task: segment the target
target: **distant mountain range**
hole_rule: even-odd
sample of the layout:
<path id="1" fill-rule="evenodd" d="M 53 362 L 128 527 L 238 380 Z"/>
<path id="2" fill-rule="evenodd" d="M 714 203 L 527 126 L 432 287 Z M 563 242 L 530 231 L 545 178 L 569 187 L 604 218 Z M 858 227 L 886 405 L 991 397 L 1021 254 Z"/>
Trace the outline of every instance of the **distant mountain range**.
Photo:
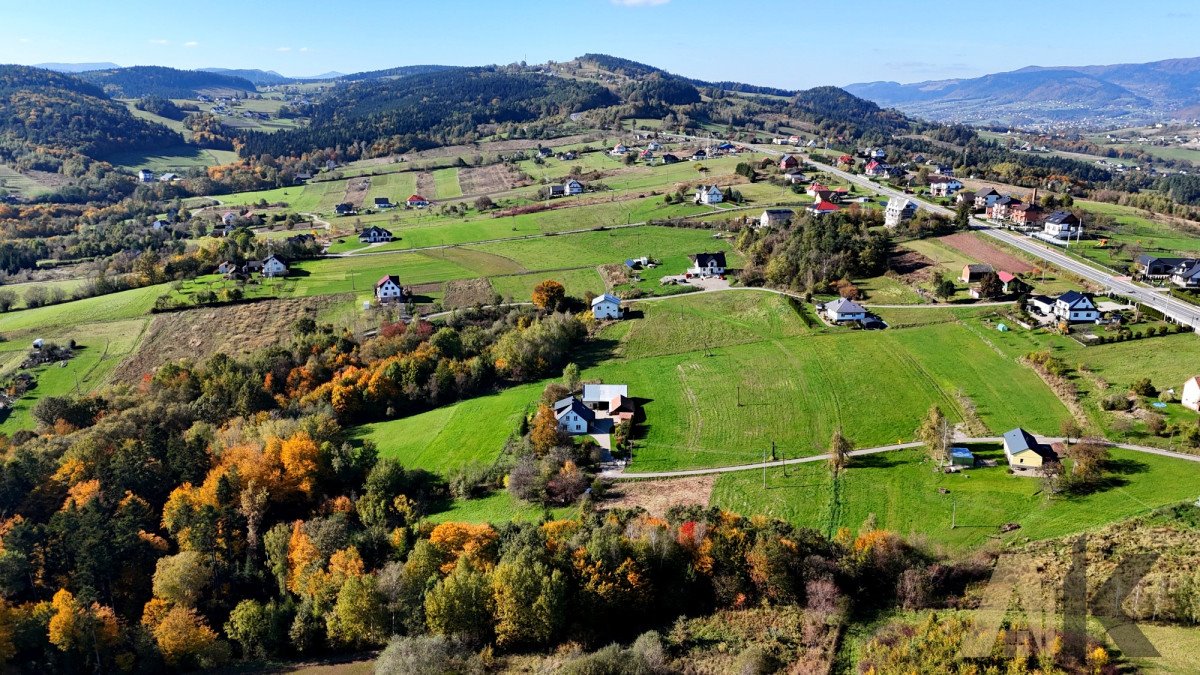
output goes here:
<path id="1" fill-rule="evenodd" d="M 68 73 L 79 73 L 98 70 L 116 69 L 121 67 L 117 64 L 110 62 L 82 63 L 62 63 L 50 62 L 36 64 L 32 67 L 42 68 L 59 72 Z"/>
<path id="2" fill-rule="evenodd" d="M 268 86 L 284 84 L 294 80 L 277 72 L 258 69 L 199 68 L 198 71 L 241 78 L 260 86 Z"/>
<path id="3" fill-rule="evenodd" d="M 903 84 L 892 82 L 873 82 L 848 85 L 843 89 L 855 95 L 918 117 L 936 121 L 982 124 L 1026 125 L 1139 123 L 1171 117 L 1193 118 L 1200 104 L 1200 58 L 1183 58 L 1140 64 L 1123 64 L 1100 66 L 1025 67 L 1019 70 L 966 79 L 954 79 Z"/>

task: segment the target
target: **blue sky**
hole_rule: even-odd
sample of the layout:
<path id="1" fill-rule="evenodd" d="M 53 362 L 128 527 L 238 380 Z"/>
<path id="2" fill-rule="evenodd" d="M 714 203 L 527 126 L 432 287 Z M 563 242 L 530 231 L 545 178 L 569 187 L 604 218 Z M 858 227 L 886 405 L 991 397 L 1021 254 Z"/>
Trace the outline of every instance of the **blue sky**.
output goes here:
<path id="1" fill-rule="evenodd" d="M 852 3 L 815 3 L 793 0 L 491 0 L 357 1 L 319 0 L 102 3 L 82 0 L 36 3 L 0 0 L 0 63 L 112 61 L 121 65 L 264 68 L 295 76 L 335 71 L 350 72 L 422 63 L 458 65 L 566 60 L 587 52 L 602 52 L 642 61 L 688 76 L 795 88 L 878 80 L 914 81 L 978 75 L 1033 65 L 1088 65 L 1200 56 L 1195 37 L 1200 26 L 1200 8 L 1194 0 L 1158 0 L 1134 5 L 1113 0 L 1011 0 L 1002 4 L 901 2 L 894 0 L 862 0 Z"/>

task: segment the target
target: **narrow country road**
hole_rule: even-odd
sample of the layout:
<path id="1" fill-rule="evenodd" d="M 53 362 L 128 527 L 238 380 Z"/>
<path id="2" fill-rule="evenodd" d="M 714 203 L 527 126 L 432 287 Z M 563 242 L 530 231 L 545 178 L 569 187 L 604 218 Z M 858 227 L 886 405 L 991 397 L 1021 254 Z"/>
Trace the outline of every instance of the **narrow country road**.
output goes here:
<path id="1" fill-rule="evenodd" d="M 618 468 L 608 469 L 601 472 L 601 477 L 617 480 L 665 479 L 736 472 L 808 463 L 829 461 L 829 454 L 821 454 L 806 457 L 741 465 L 660 472 L 628 472 Z M 1200 463 L 1200 455 L 1182 453 L 1140 445 L 1110 442 L 1105 442 L 1106 446 L 1176 459 Z M 853 457 L 921 447 L 923 442 L 909 442 L 850 451 L 849 456 Z M 967 437 L 959 435 L 954 439 L 954 443 L 1002 443 L 1002 437 Z M 1046 443 L 1060 442 L 1063 438 L 1051 437 L 1038 437 L 1039 441 Z"/>

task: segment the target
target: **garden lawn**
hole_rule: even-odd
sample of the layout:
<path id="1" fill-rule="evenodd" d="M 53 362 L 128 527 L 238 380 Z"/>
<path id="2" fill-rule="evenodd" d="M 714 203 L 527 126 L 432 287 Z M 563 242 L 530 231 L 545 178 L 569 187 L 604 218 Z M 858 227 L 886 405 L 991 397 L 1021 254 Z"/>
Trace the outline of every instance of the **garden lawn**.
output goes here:
<path id="1" fill-rule="evenodd" d="M 466 500 L 455 500 L 448 509 L 428 516 L 427 520 L 435 523 L 448 522 L 489 523 L 501 525 L 511 522 L 537 522 L 548 516 L 548 519 L 570 518 L 578 514 L 578 509 L 573 507 L 546 508 L 519 500 L 506 490 L 501 490 L 481 498 Z"/>
<path id="2" fill-rule="evenodd" d="M 1119 468 L 1113 486 L 1084 496 L 1049 499 L 1041 493 L 1041 480 L 1008 475 L 999 446 L 974 446 L 977 456 L 1000 460 L 1000 466 L 947 475 L 933 471 L 920 450 L 897 451 L 855 458 L 834 486 L 827 466 L 821 462 L 768 469 L 765 490 L 762 471 L 751 471 L 720 475 L 716 482 L 711 504 L 740 513 L 769 515 L 832 534 L 841 526 L 856 530 L 873 514 L 877 526 L 908 536 L 919 536 L 956 552 L 976 548 L 992 540 L 1045 539 L 1069 535 L 1149 512 L 1157 507 L 1191 499 L 1200 493 L 1200 473 L 1192 462 L 1115 449 L 1111 454 Z M 1008 534 L 999 534 L 998 527 L 1013 521 L 1022 527 Z M 956 528 L 951 529 L 952 508 L 956 508 Z M 946 488 L 950 494 L 939 494 L 938 488 Z"/>
<path id="3" fill-rule="evenodd" d="M 358 437 L 372 440 L 377 446 L 381 456 L 397 459 L 407 468 L 422 469 L 445 475 L 456 468 L 472 464 L 490 465 L 496 461 L 509 435 L 516 429 L 522 415 L 536 406 L 543 385 L 531 384 L 508 389 L 499 393 L 471 399 L 406 418 L 366 425 L 355 430 Z"/>

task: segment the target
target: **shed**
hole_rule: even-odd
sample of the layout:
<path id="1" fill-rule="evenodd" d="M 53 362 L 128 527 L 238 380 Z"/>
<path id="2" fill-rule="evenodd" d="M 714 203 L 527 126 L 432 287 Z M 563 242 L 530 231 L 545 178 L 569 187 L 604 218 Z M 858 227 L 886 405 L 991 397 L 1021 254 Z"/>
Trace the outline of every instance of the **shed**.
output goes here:
<path id="1" fill-rule="evenodd" d="M 962 447 L 952 447 L 950 451 L 950 461 L 951 465 L 955 466 L 974 467 L 975 463 L 975 458 L 973 454 L 968 448 Z"/>

